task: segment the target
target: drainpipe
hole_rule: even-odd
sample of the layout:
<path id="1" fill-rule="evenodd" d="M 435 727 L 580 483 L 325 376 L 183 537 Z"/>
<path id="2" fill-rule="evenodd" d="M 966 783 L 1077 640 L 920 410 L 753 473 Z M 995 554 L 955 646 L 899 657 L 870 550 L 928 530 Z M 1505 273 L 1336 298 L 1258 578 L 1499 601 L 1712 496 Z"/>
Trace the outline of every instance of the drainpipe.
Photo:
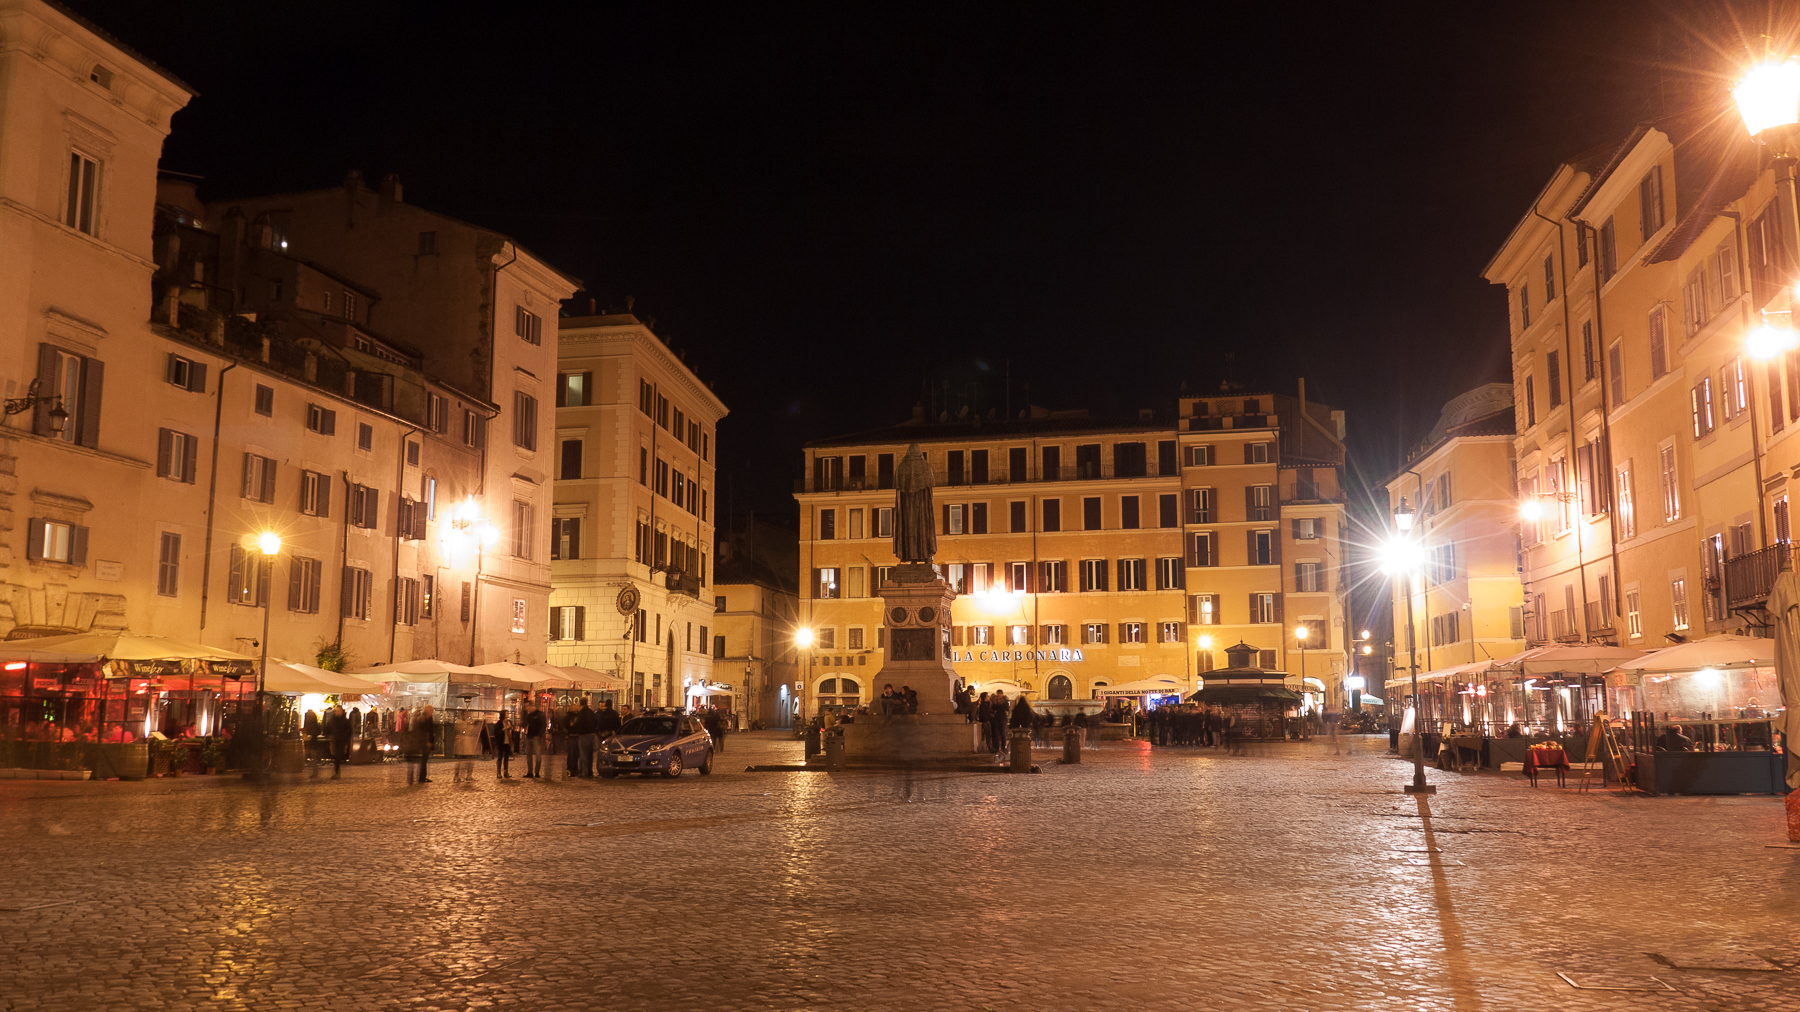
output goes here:
<path id="1" fill-rule="evenodd" d="M 392 621 L 390 625 L 390 651 L 388 663 L 392 664 L 395 658 L 400 609 L 401 604 L 398 595 L 399 583 L 398 562 L 400 543 L 400 533 L 397 529 L 393 540 L 392 563 L 393 584 L 392 605 Z M 396 498 L 399 502 L 403 485 L 407 442 L 411 436 L 422 432 L 414 427 L 402 438 L 397 463 Z"/>
<path id="2" fill-rule="evenodd" d="M 1610 382 L 1606 372 L 1607 359 L 1602 310 L 1604 281 L 1600 276 L 1600 252 L 1597 231 L 1590 226 L 1582 225 L 1592 238 L 1593 246 L 1589 259 L 1594 278 L 1594 323 L 1598 370 L 1601 386 L 1602 455 L 1605 459 L 1608 503 L 1609 545 L 1612 568 L 1613 613 L 1615 622 L 1624 620 L 1623 593 L 1620 579 L 1618 514 L 1610 432 L 1610 411 L 1619 405 L 1608 406 Z M 1589 240 L 1578 235 L 1578 240 L 1585 245 Z"/>
<path id="3" fill-rule="evenodd" d="M 1415 470 L 1408 469 L 1402 473 L 1412 474 L 1416 478 L 1417 511 L 1418 523 L 1423 521 L 1424 498 L 1423 494 L 1422 475 Z M 1419 637 L 1417 630 L 1413 628 L 1410 613 L 1413 594 L 1410 578 L 1407 585 L 1409 616 L 1409 636 L 1414 642 L 1416 659 L 1416 642 Z M 1429 628 L 1429 581 L 1421 574 L 1425 587 L 1422 595 L 1426 622 L 1424 627 Z M 1424 637 L 1426 649 L 1427 672 L 1433 670 L 1430 653 L 1431 644 L 1428 635 Z M 1422 527 L 1419 535 L 1422 540 L 1424 532 Z M 1415 691 L 1415 706 L 1419 705 Z"/>
<path id="4" fill-rule="evenodd" d="M 1562 222 L 1543 215 L 1535 205 L 1531 210 L 1532 215 L 1553 225 L 1557 235 L 1557 259 L 1561 270 L 1564 325 L 1563 345 L 1565 366 L 1571 371 L 1573 365 L 1570 329 L 1572 320 L 1569 291 L 1567 285 L 1566 250 L 1563 244 Z M 1591 638 L 1586 611 L 1589 594 L 1585 578 L 1585 554 L 1582 531 L 1585 521 L 1580 512 L 1580 502 L 1578 491 L 1574 499 L 1576 516 L 1574 526 L 1582 604 L 1581 625 L 1584 643 Z M 1565 401 L 1569 427 L 1568 437 L 1571 450 L 1575 449 L 1577 436 L 1572 382 Z M 1577 488 L 1580 475 L 1575 475 Z M 1561 377 L 1557 377 L 1560 388 Z M 1561 396 L 1560 389 L 1555 392 Z"/>
<path id="5" fill-rule="evenodd" d="M 343 523 L 340 556 L 340 587 L 336 641 L 341 655 L 343 651 L 344 605 L 344 581 L 348 579 L 348 536 L 351 520 L 351 506 L 355 491 L 349 473 L 347 469 L 340 471 L 345 490 L 345 504 L 343 510 Z"/>
<path id="6" fill-rule="evenodd" d="M 225 385 L 224 376 L 238 366 L 234 361 L 219 370 L 215 407 L 215 420 L 211 458 L 211 475 L 209 481 L 208 505 L 203 552 L 200 622 L 200 630 L 205 630 L 207 620 L 210 580 L 211 547 L 213 539 L 220 435 L 222 426 L 222 404 Z"/>

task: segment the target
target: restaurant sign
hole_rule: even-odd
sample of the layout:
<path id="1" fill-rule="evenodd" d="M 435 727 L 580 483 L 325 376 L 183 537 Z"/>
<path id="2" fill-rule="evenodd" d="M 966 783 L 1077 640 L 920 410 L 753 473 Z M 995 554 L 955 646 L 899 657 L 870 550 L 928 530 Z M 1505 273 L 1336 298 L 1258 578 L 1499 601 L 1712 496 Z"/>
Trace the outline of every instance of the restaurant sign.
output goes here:
<path id="1" fill-rule="evenodd" d="M 1042 650 L 1013 650 L 951 651 L 952 662 L 1001 662 L 1040 661 L 1074 663 L 1083 662 L 1083 650 L 1065 648 Z"/>

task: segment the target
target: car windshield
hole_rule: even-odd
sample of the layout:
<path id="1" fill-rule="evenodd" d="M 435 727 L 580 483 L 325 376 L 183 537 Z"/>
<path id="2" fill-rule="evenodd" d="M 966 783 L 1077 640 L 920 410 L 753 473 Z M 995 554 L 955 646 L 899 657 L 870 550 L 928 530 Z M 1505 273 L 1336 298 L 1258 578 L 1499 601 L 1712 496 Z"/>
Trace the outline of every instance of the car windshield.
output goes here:
<path id="1" fill-rule="evenodd" d="M 673 717 L 637 717 L 625 723 L 619 733 L 623 735 L 669 735 L 677 733 L 677 720 Z"/>

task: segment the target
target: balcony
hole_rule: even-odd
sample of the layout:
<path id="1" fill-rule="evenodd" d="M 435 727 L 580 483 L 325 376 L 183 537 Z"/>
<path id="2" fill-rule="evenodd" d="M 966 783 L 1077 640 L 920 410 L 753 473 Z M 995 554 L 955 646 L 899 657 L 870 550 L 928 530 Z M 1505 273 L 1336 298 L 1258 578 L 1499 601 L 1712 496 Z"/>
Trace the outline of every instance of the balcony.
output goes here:
<path id="1" fill-rule="evenodd" d="M 1553 639 L 1561 643 L 1572 643 L 1581 641 L 1581 633 L 1574 620 L 1575 614 L 1566 610 L 1556 610 L 1551 613 L 1551 630 Z"/>
<path id="2" fill-rule="evenodd" d="M 1793 567 L 1791 545 L 1784 542 L 1725 561 L 1725 592 L 1727 608 L 1732 611 L 1760 606 L 1767 598 L 1779 573 Z"/>
<path id="3" fill-rule="evenodd" d="M 686 595 L 698 601 L 700 593 L 700 584 L 696 575 L 678 570 L 669 570 L 665 572 L 666 582 L 666 588 L 670 593 Z"/>
<path id="4" fill-rule="evenodd" d="M 1175 478 L 1179 476 L 1179 467 L 1160 468 L 1154 461 L 1145 465 L 1120 468 L 1110 465 L 1087 463 L 1065 465 L 1053 468 L 992 468 L 983 476 L 968 472 L 958 475 L 935 474 L 934 488 L 940 491 L 947 488 L 1078 481 L 1136 479 Z M 834 478 L 821 482 L 804 478 L 794 479 L 794 493 L 862 491 L 893 488 L 891 481 L 878 481 L 872 478 Z"/>
<path id="5" fill-rule="evenodd" d="M 1610 607 L 1611 602 L 1605 601 L 1587 602 L 1585 606 L 1587 622 L 1587 627 L 1591 636 L 1610 635 L 1614 633 L 1614 621 Z"/>

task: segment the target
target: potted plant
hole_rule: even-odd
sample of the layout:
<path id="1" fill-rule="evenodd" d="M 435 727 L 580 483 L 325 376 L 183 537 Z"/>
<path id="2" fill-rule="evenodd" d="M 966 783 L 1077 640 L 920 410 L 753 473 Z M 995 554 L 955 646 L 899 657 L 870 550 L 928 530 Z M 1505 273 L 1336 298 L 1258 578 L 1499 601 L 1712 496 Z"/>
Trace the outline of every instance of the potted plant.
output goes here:
<path id="1" fill-rule="evenodd" d="M 227 758 L 227 753 L 222 740 L 220 736 L 212 735 L 205 739 L 200 752 L 201 761 L 207 772 L 217 773 L 224 769 Z"/>

